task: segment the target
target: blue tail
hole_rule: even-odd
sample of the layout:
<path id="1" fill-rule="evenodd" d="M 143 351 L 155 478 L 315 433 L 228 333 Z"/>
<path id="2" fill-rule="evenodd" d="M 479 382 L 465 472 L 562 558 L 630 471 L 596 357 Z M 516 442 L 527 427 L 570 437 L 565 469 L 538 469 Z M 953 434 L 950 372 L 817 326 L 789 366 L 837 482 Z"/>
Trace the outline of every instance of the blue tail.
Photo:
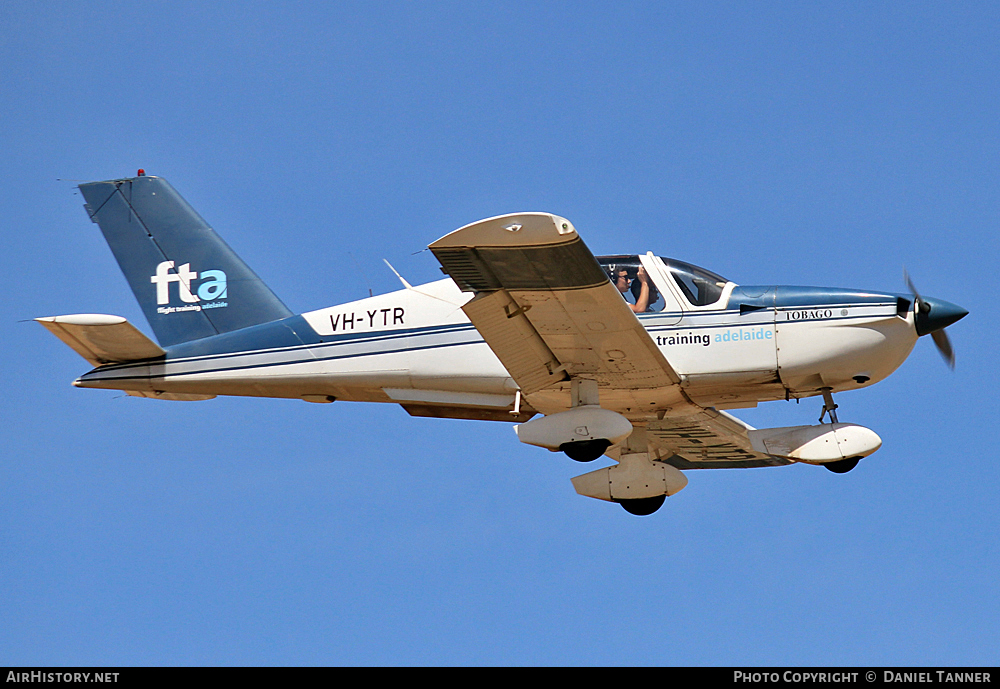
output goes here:
<path id="1" fill-rule="evenodd" d="M 169 346 L 284 318 L 294 315 L 243 261 L 226 244 L 168 182 L 158 177 L 141 176 L 135 178 L 82 184 L 79 188 L 86 201 L 85 207 L 92 221 L 99 225 L 160 344 Z"/>

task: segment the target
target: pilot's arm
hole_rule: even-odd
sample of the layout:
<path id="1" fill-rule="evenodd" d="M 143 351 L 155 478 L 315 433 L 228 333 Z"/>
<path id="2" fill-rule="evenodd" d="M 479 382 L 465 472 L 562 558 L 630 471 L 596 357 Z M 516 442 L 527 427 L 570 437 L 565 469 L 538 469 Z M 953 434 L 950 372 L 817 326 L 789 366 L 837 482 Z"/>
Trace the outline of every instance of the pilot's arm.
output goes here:
<path id="1" fill-rule="evenodd" d="M 650 289 L 649 278 L 643 266 L 638 267 L 637 278 L 641 284 L 640 293 L 637 298 L 635 304 L 628 304 L 635 313 L 645 313 L 649 305 Z"/>

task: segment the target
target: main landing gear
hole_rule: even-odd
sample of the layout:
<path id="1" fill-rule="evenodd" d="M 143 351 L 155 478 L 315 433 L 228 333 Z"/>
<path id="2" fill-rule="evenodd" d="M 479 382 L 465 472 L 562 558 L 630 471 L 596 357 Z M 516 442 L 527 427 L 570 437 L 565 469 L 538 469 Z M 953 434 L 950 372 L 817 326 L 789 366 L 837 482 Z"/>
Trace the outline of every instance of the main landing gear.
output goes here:
<path id="1" fill-rule="evenodd" d="M 830 419 L 830 423 L 839 423 L 836 411 L 838 407 L 833 401 L 832 392 L 832 388 L 826 387 L 821 390 L 824 400 L 824 404 L 818 422 L 823 423 L 824 417 L 828 414 Z M 833 473 L 842 474 L 849 472 L 855 468 L 862 457 L 850 457 L 842 460 L 832 462 L 828 462 L 822 465 Z"/>
<path id="2" fill-rule="evenodd" d="M 645 428 L 635 428 L 626 439 L 620 442 L 615 455 L 618 464 L 572 478 L 575 490 L 582 495 L 620 504 L 623 509 L 633 515 L 643 516 L 653 514 L 664 504 L 665 498 L 678 492 L 687 484 L 687 477 L 676 468 L 661 461 L 655 449 L 650 445 Z"/>
<path id="3" fill-rule="evenodd" d="M 515 426 L 515 430 L 521 442 L 564 453 L 577 462 L 589 462 L 597 459 L 614 447 L 613 458 L 617 464 L 583 474 L 572 479 L 575 490 L 581 495 L 619 504 L 629 513 L 642 516 L 654 513 L 663 505 L 667 496 L 675 494 L 687 484 L 687 478 L 679 469 L 660 460 L 659 452 L 650 444 L 644 424 L 637 428 L 623 415 L 600 406 L 598 384 L 595 380 L 573 379 L 570 388 L 571 406 L 569 410 L 559 412 Z"/>
<path id="4" fill-rule="evenodd" d="M 563 452 L 570 458 L 578 462 L 590 462 L 595 460 L 602 456 L 612 443 L 606 439 L 593 439 L 595 440 L 580 441 L 563 443 L 559 446 L 559 450 Z"/>

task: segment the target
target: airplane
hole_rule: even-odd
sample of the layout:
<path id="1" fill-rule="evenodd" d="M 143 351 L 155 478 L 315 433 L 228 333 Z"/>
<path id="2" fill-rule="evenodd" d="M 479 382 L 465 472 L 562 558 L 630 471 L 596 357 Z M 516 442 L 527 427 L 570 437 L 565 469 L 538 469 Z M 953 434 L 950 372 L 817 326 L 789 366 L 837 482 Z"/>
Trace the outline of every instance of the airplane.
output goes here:
<path id="1" fill-rule="evenodd" d="M 838 420 L 833 393 L 866 388 L 886 378 L 907 358 L 919 337 L 930 334 L 952 368 L 955 354 L 943 329 L 967 315 L 967 310 L 941 299 L 920 296 L 907 275 L 910 294 L 774 285 L 739 285 L 708 270 L 651 253 L 594 257 L 568 219 L 548 213 L 526 212 L 487 218 L 458 229 L 428 245 L 446 277 L 415 287 L 398 274 L 401 290 L 294 315 L 165 179 L 138 170 L 138 176 L 79 185 L 90 220 L 98 224 L 156 336 L 156 343 L 124 318 L 105 314 L 76 314 L 35 319 L 95 367 L 74 381 L 76 387 L 120 390 L 137 397 L 181 401 L 207 400 L 219 395 L 291 398 L 316 403 L 347 401 L 395 403 L 414 416 L 513 422 L 518 440 L 586 463 L 606 455 L 614 464 L 571 479 L 578 494 L 618 504 L 634 515 L 651 515 L 689 482 L 684 470 L 765 467 L 805 463 L 845 474 L 882 445 L 874 430 Z M 755 429 L 727 412 L 767 401 L 816 397 L 824 399 L 817 425 Z"/>

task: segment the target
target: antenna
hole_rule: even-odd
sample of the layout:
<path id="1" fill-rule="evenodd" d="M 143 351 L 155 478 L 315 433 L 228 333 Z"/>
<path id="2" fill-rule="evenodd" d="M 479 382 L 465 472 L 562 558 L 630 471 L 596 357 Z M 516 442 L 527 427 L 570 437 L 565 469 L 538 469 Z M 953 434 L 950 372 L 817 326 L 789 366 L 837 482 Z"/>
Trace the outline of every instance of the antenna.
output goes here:
<path id="1" fill-rule="evenodd" d="M 362 274 L 359 266 L 353 256 L 353 253 L 349 251 L 348 253 L 353 263 L 358 274 Z M 367 274 L 365 274 L 365 281 L 368 286 L 369 297 L 373 297 L 373 291 L 370 282 L 369 283 Z"/>
<path id="2" fill-rule="evenodd" d="M 402 283 L 406 289 L 413 289 L 411 284 L 406 281 L 400 274 L 388 261 L 388 260 L 383 258 L 383 260 L 390 269 Z"/>

